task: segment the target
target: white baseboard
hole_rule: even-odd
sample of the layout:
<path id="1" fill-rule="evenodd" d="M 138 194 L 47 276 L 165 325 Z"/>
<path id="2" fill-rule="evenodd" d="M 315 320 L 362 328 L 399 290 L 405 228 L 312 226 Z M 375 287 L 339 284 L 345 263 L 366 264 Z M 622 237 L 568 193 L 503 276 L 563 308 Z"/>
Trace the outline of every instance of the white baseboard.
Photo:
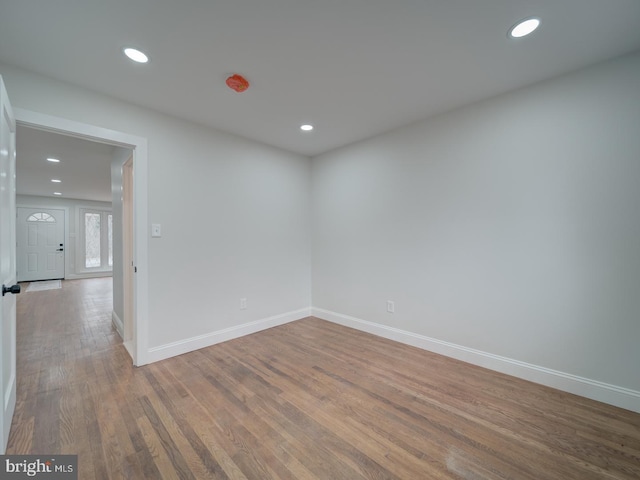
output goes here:
<path id="1" fill-rule="evenodd" d="M 510 375 L 567 392 L 640 413 L 640 392 L 633 390 L 546 368 L 462 346 L 376 323 L 363 320 L 323 309 L 311 307 L 311 315 L 318 318 L 369 333 L 463 361 L 492 370 Z"/>
<path id="2" fill-rule="evenodd" d="M 115 328 L 122 339 L 124 339 L 124 326 L 123 322 L 116 313 L 115 311 L 112 311 L 112 323 Z"/>
<path id="3" fill-rule="evenodd" d="M 83 279 L 103 277 L 109 277 L 113 275 L 112 271 L 105 271 L 103 272 L 93 272 L 77 274 L 73 274 L 69 273 L 65 274 L 65 280 L 70 280 Z"/>
<path id="4" fill-rule="evenodd" d="M 310 316 L 310 308 L 304 308 L 299 310 L 278 315 L 263 319 L 216 331 L 179 341 L 151 348 L 148 351 L 147 363 L 151 363 L 196 350 L 254 333 L 270 328 L 281 325 Z"/>

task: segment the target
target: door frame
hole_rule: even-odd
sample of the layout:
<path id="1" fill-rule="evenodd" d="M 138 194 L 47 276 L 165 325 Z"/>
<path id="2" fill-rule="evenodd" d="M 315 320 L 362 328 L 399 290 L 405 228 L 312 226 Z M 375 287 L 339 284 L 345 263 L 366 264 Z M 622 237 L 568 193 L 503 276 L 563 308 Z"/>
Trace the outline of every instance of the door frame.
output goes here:
<path id="1" fill-rule="evenodd" d="M 67 272 L 70 272 L 69 265 L 70 262 L 68 253 L 69 237 L 69 208 L 60 206 L 50 207 L 52 206 L 44 206 L 41 204 L 16 203 L 16 213 L 21 208 L 31 209 L 52 210 L 58 210 L 63 211 L 64 219 L 64 268 L 63 279 L 66 278 Z M 20 227 L 16 221 L 16 237 L 18 233 L 17 230 Z M 19 245 L 17 241 L 16 244 L 16 253 L 18 254 Z M 18 260 L 16 260 L 16 266 L 18 266 Z"/>
<path id="2" fill-rule="evenodd" d="M 134 365 L 139 366 L 149 363 L 148 344 L 148 291 L 149 287 L 148 262 L 148 156 L 147 138 L 139 136 L 36 112 L 20 108 L 13 108 L 16 123 L 20 125 L 130 149 L 133 151 L 134 182 L 133 187 L 133 207 L 134 211 L 133 232 L 134 236 L 133 253 L 136 273 L 133 280 L 133 309 L 132 330 L 133 336 L 131 354 Z"/>
<path id="3" fill-rule="evenodd" d="M 134 316 L 133 310 L 134 300 L 132 294 L 133 290 L 132 286 L 135 280 L 133 247 L 134 243 L 133 224 L 134 215 L 133 200 L 133 180 L 134 160 L 132 154 L 122 165 L 122 220 L 123 229 L 122 233 L 123 247 L 123 284 L 124 288 L 123 301 L 123 337 L 125 347 L 129 349 L 133 341 L 132 320 Z"/>

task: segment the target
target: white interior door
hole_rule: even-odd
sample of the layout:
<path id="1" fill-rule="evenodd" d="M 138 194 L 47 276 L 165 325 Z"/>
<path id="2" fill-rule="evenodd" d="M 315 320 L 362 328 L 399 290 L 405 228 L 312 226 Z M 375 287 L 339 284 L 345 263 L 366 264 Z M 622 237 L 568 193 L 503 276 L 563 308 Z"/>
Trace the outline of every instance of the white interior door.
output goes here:
<path id="1" fill-rule="evenodd" d="M 0 300 L 0 390 L 2 411 L 0 415 L 0 455 L 5 453 L 16 401 L 16 303 L 15 296 L 10 293 L 5 294 L 5 287 L 10 288 L 16 283 L 16 231 L 15 227 L 16 211 L 15 200 L 16 196 L 15 183 L 16 162 L 15 147 L 15 122 L 3 81 L 0 75 L 0 264 L 0 280 L 3 285 L 3 291 Z"/>
<path id="2" fill-rule="evenodd" d="M 17 218 L 17 271 L 18 281 L 31 281 L 57 279 L 63 279 L 65 275 L 65 248 L 64 244 L 65 228 L 65 211 L 63 210 L 34 207 L 18 207 Z"/>

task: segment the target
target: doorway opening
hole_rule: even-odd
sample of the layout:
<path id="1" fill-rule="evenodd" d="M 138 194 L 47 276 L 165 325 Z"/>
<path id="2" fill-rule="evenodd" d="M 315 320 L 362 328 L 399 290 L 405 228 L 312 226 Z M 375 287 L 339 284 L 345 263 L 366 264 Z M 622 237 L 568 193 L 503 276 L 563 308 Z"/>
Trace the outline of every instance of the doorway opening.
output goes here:
<path id="1" fill-rule="evenodd" d="M 119 209 L 122 228 L 117 241 L 123 257 L 119 266 L 113 265 L 114 287 L 114 298 L 118 288 L 122 306 L 126 300 L 121 320 L 118 315 L 114 316 L 114 324 L 122 323 L 120 331 L 126 348 L 132 358 L 133 364 L 139 366 L 148 363 L 148 331 L 147 326 L 148 316 L 148 282 L 147 267 L 148 261 L 147 232 L 147 142 L 145 138 L 92 125 L 68 120 L 18 108 L 14 109 L 17 125 L 38 130 L 89 141 L 113 147 L 119 147 L 127 155 L 122 155 L 121 174 L 113 183 L 112 188 L 122 192 L 121 204 L 112 206 Z M 20 152 L 18 152 L 18 165 L 20 162 Z"/>

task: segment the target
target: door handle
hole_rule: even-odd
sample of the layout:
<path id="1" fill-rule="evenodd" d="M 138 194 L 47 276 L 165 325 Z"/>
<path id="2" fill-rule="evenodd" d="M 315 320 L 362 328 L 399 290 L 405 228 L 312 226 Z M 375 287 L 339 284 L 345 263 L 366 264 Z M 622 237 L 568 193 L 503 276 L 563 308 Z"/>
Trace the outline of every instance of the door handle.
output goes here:
<path id="1" fill-rule="evenodd" d="M 60 248 L 56 250 L 56 251 L 60 252 L 65 250 L 62 248 Z"/>
<path id="2" fill-rule="evenodd" d="M 6 287 L 3 283 L 2 288 L 2 296 L 5 296 L 6 293 L 17 294 L 21 293 L 21 289 L 20 285 L 16 284 L 10 287 Z"/>

